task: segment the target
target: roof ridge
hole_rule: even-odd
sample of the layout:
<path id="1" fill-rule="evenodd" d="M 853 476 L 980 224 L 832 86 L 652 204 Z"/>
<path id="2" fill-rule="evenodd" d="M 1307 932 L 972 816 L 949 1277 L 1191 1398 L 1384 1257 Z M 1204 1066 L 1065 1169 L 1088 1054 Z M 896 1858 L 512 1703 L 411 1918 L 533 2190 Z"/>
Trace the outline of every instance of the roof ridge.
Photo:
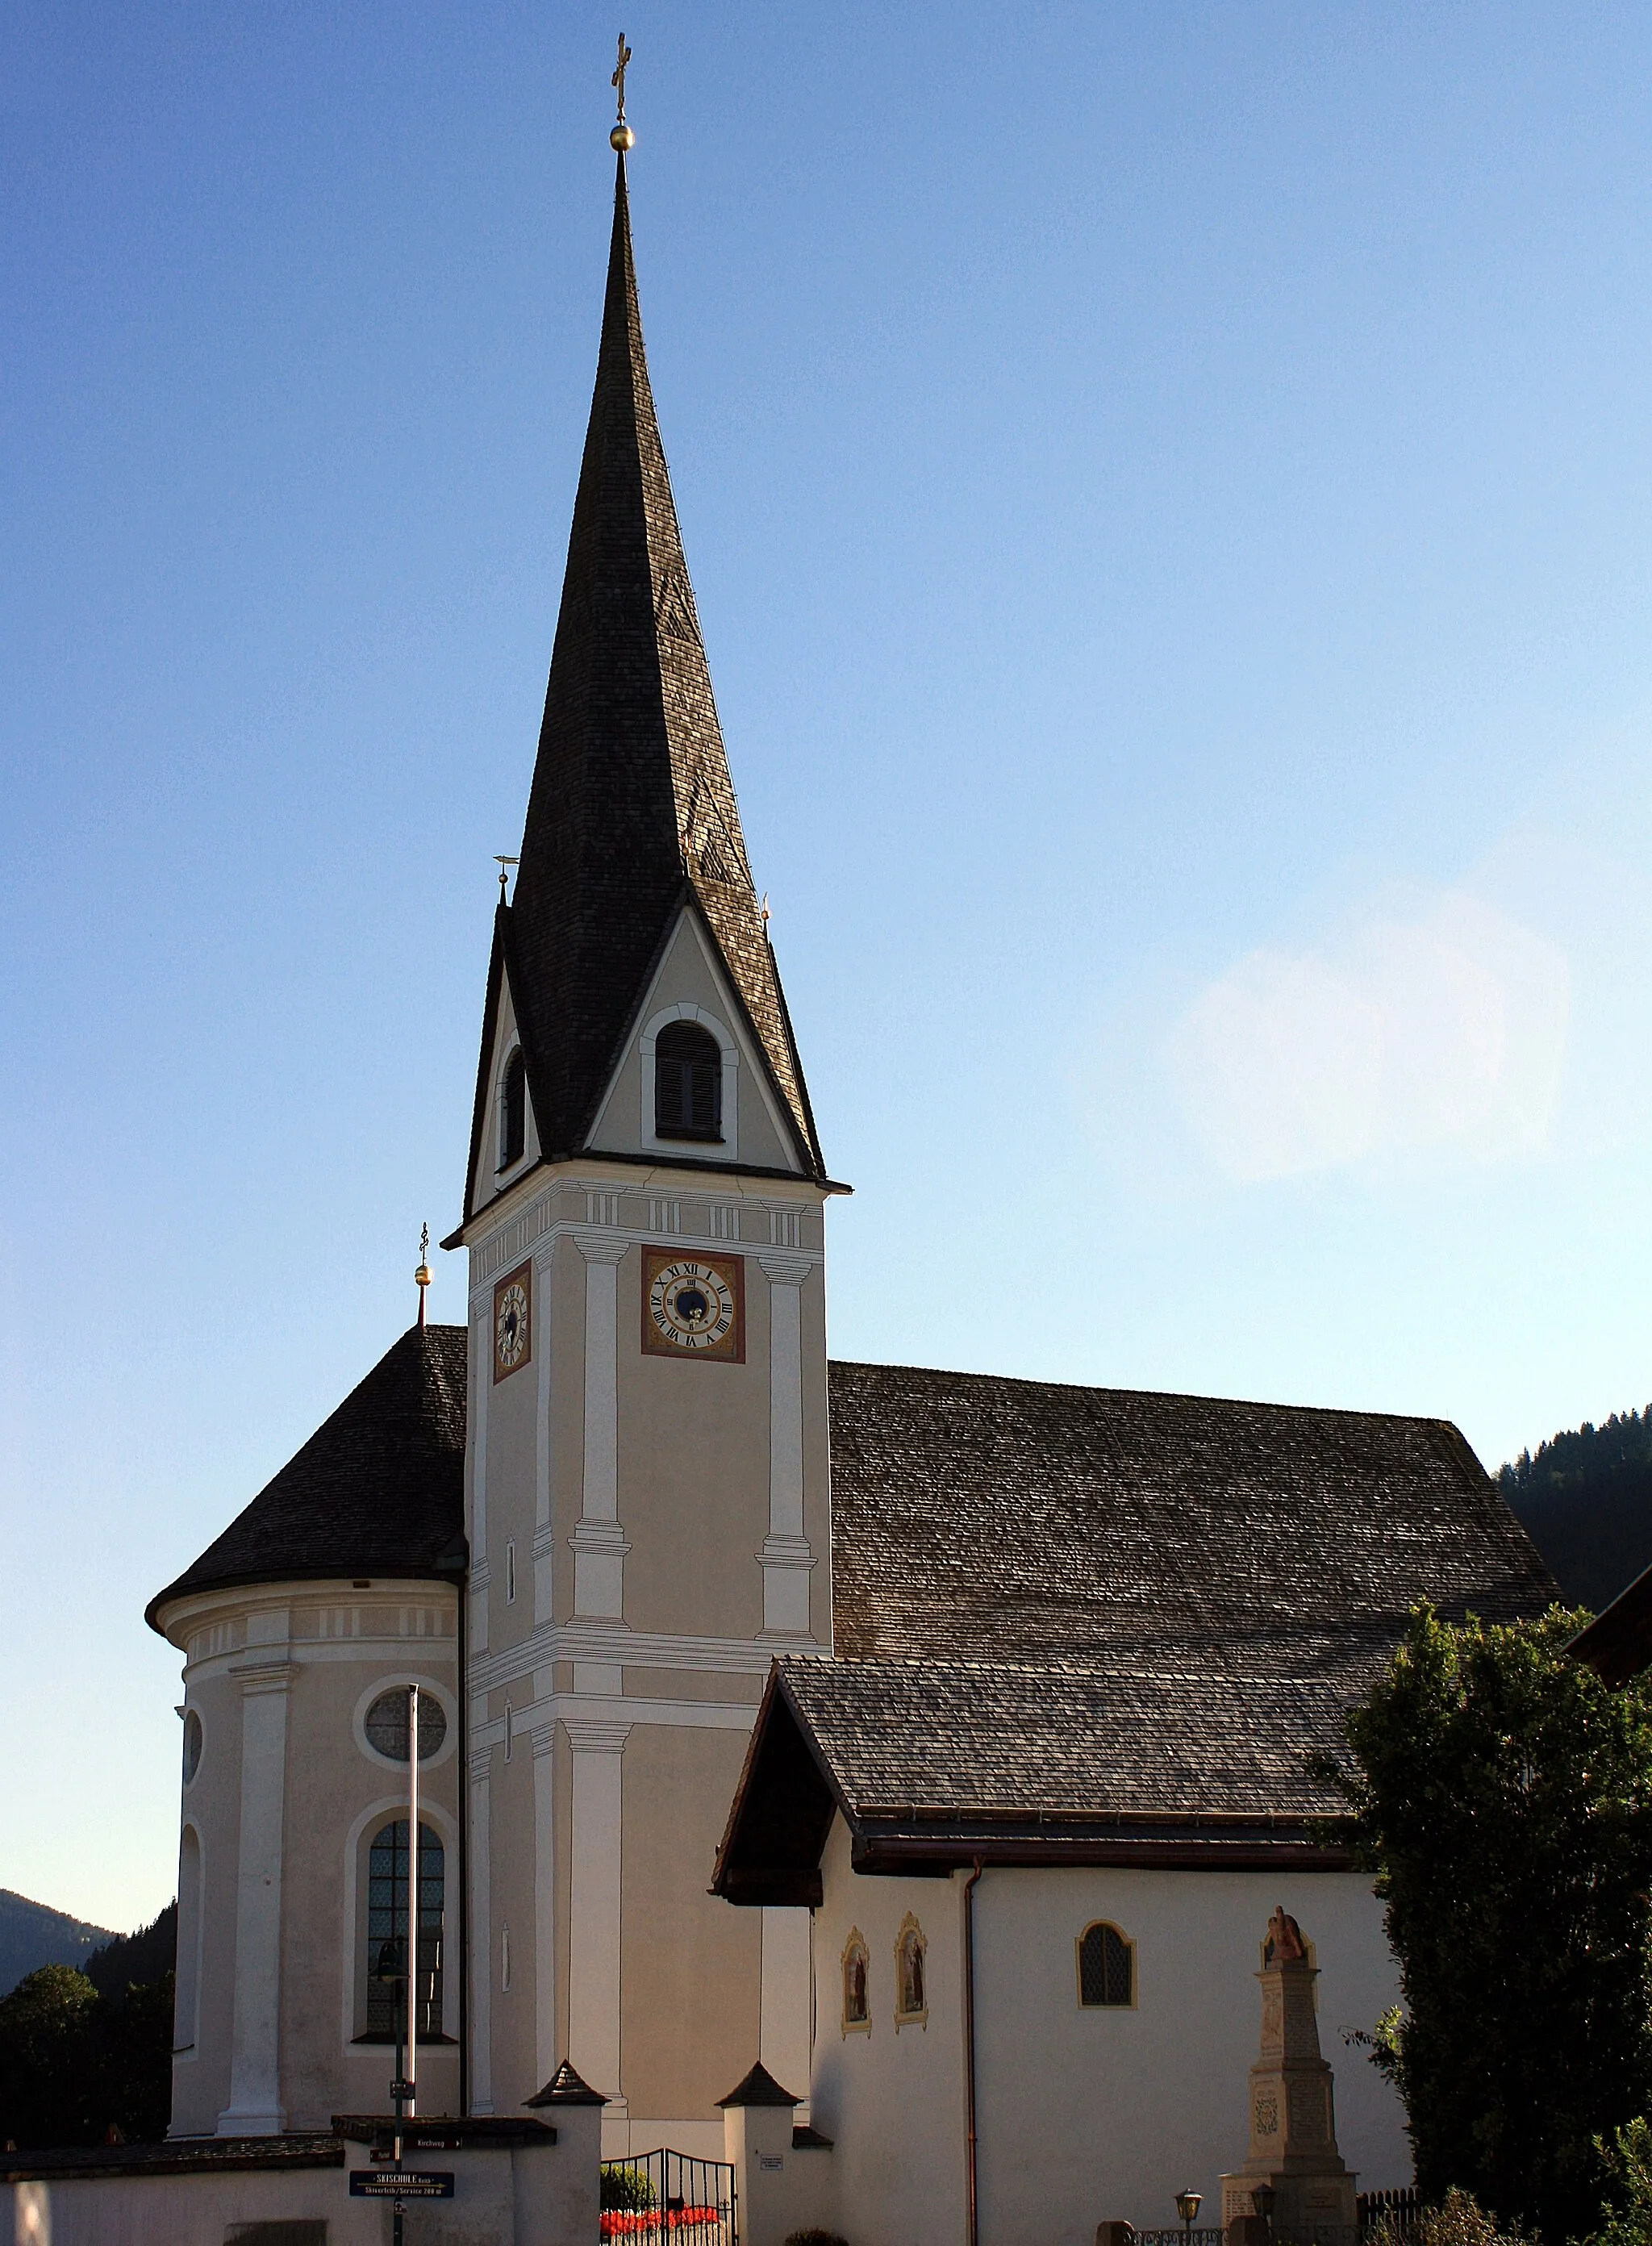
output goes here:
<path id="1" fill-rule="evenodd" d="M 1218 1405 L 1260 1412 L 1317 1416 L 1327 1419 L 1386 1422 L 1406 1426 L 1438 1427 L 1461 1438 L 1454 1422 L 1439 1415 L 1281 1401 L 1275 1399 L 1226 1396 L 1211 1392 L 1123 1387 L 1029 1375 L 1000 1374 L 961 1369 L 833 1358 L 828 1360 L 828 1371 L 905 1373 L 924 1378 L 1030 1390 Z"/>

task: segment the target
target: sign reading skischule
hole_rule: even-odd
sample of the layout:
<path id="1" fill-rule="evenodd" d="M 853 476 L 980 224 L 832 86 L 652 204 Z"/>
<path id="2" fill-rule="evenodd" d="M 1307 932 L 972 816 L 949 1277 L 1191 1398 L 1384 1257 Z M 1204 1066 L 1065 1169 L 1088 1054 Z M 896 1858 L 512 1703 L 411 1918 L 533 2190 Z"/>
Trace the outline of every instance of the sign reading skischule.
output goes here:
<path id="1" fill-rule="evenodd" d="M 384 2200 L 449 2199 L 454 2197 L 454 2175 L 451 2172 L 420 2172 L 389 2168 L 351 2172 L 349 2180 L 350 2195 Z"/>

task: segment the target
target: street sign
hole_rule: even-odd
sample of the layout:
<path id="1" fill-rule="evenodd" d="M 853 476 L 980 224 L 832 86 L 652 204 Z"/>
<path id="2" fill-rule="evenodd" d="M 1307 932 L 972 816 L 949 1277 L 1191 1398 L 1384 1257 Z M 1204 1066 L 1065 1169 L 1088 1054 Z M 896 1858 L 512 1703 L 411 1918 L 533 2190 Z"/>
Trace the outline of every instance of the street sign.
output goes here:
<path id="1" fill-rule="evenodd" d="M 418 2199 L 447 2199 L 454 2197 L 454 2175 L 450 2172 L 420 2172 L 394 2168 L 352 2171 L 349 2179 L 350 2195 L 377 2199 L 402 2200 Z"/>

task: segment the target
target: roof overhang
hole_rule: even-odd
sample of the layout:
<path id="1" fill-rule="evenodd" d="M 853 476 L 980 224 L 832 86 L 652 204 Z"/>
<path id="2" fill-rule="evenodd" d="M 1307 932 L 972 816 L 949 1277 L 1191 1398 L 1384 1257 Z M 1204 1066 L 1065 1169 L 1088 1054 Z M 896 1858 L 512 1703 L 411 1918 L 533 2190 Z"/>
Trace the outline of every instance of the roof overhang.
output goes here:
<path id="1" fill-rule="evenodd" d="M 852 1804 L 778 1662 L 771 1671 L 718 1854 L 710 1891 L 736 1904 L 819 1907 L 823 1896 L 821 1861 L 835 1816 L 841 1815 L 849 1833 L 853 1870 L 866 1876 L 945 1876 L 974 1864 L 1034 1867 L 1145 1867 L 1193 1870 L 1345 1871 L 1356 1868 L 1352 1849 L 1334 1838 L 1342 1820 L 1278 1814 L 1166 1811 L 1102 1813 L 1064 1817 L 1033 1809 L 961 1814 L 915 1805 L 874 1807 Z"/>
<path id="2" fill-rule="evenodd" d="M 314 1594 L 319 1584 L 334 1584 L 349 1604 L 368 1596 L 393 1597 L 403 1590 L 427 1594 L 434 1587 L 443 1587 L 457 1596 L 466 1574 L 462 1558 L 454 1567 L 400 1569 L 368 1577 L 366 1593 L 358 1588 L 364 1578 L 342 1576 L 336 1567 L 309 1571 L 288 1569 L 278 1578 L 251 1572 L 176 1592 L 170 1587 L 154 1596 L 144 1611 L 148 1627 L 185 1652 L 189 1635 L 204 1620 L 253 1608 L 278 1608 Z"/>

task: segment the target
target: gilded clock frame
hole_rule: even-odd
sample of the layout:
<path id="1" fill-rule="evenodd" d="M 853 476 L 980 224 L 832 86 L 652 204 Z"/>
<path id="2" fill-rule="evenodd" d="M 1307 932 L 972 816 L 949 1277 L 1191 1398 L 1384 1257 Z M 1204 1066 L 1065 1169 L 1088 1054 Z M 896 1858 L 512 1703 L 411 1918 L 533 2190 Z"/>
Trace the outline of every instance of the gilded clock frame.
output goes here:
<path id="1" fill-rule="evenodd" d="M 492 1328 L 493 1379 L 494 1385 L 527 1366 L 533 1360 L 534 1315 L 533 1266 L 531 1259 L 504 1276 L 495 1283 L 493 1297 Z M 499 1317 L 504 1296 L 512 1286 L 520 1284 L 526 1300 L 526 1342 L 522 1352 L 513 1364 L 504 1365 L 499 1349 Z"/>
<path id="2" fill-rule="evenodd" d="M 665 1357 L 677 1362 L 745 1363 L 745 1297 L 743 1256 L 711 1252 L 696 1244 L 679 1244 L 669 1249 L 651 1247 L 643 1249 L 641 1295 L 642 1348 L 644 1354 Z M 721 1341 L 703 1349 L 685 1349 L 667 1339 L 656 1327 L 649 1306 L 655 1280 L 663 1270 L 681 1263 L 696 1263 L 716 1271 L 727 1285 L 734 1299 L 734 1318 L 729 1332 Z"/>

